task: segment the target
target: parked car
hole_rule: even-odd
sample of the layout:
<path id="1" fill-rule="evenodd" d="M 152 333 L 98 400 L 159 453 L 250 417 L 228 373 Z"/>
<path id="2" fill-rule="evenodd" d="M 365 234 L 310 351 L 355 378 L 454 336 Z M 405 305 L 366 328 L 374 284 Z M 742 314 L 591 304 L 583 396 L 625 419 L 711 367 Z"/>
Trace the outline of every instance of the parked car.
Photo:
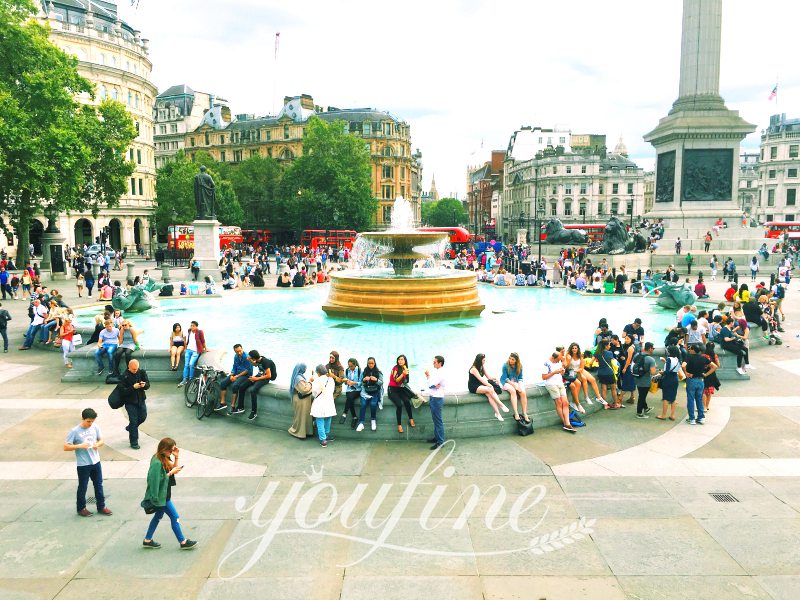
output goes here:
<path id="1" fill-rule="evenodd" d="M 84 254 L 94 259 L 100 254 L 101 250 L 100 244 L 93 244 L 89 246 Z M 109 246 L 106 246 L 105 255 L 107 259 L 113 263 L 116 251 Z"/>

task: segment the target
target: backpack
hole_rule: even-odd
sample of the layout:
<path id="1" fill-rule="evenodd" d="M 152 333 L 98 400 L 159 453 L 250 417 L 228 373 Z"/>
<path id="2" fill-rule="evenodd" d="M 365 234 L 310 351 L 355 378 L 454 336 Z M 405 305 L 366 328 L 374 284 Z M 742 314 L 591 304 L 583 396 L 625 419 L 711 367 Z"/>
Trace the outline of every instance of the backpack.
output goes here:
<path id="1" fill-rule="evenodd" d="M 634 356 L 631 365 L 631 374 L 635 377 L 640 377 L 644 375 L 645 356 L 643 352 L 638 352 L 634 354 Z"/>
<path id="2" fill-rule="evenodd" d="M 121 392 L 121 388 L 120 384 L 117 384 L 114 389 L 108 397 L 108 403 L 111 409 L 118 409 L 125 405 L 125 400 Z"/>
<path id="3" fill-rule="evenodd" d="M 576 410 L 572 409 L 569 414 L 569 419 L 571 427 L 582 427 L 586 425 L 581 418 L 580 414 Z"/>

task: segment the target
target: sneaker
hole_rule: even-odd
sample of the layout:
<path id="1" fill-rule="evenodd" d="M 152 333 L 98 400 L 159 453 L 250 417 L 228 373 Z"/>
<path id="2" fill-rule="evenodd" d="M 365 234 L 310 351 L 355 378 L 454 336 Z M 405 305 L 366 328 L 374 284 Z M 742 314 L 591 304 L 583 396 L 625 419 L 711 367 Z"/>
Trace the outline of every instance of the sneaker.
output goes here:
<path id="1" fill-rule="evenodd" d="M 238 407 L 240 408 L 233 409 L 231 412 L 232 415 L 241 414 L 245 412 L 245 409 L 242 407 Z"/>
<path id="2" fill-rule="evenodd" d="M 187 382 L 184 380 L 182 380 L 178 385 L 177 383 L 177 387 L 180 388 L 185 386 Z"/>
<path id="3" fill-rule="evenodd" d="M 382 401 L 379 401 L 377 406 L 378 410 L 383 410 L 383 405 Z"/>
<path id="4" fill-rule="evenodd" d="M 500 404 L 500 406 L 503 412 L 507 413 L 509 412 L 509 408 L 503 404 Z"/>
<path id="5" fill-rule="evenodd" d="M 327 446 L 328 445 L 326 440 L 322 440 L 324 441 L 320 441 L 320 443 L 321 447 L 326 448 Z"/>
<path id="6" fill-rule="evenodd" d="M 137 443 L 133 444 L 131 444 L 130 447 L 135 450 L 139 450 L 140 449 L 140 445 Z"/>
<path id="7" fill-rule="evenodd" d="M 703 425 L 705 421 L 704 418 L 700 418 L 696 420 L 696 424 Z"/>
<path id="8" fill-rule="evenodd" d="M 442 444 L 439 444 L 434 442 L 432 446 L 431 445 L 430 450 L 436 450 L 442 446 Z"/>
<path id="9" fill-rule="evenodd" d="M 495 413 L 495 417 L 496 417 L 498 421 L 504 421 L 504 420 L 503 416 L 498 413 Z"/>
<path id="10" fill-rule="evenodd" d="M 586 410 L 585 409 L 582 405 L 578 405 L 577 407 L 579 412 L 583 414 L 586 414 Z"/>
<path id="11" fill-rule="evenodd" d="M 376 431 L 377 429 L 377 425 L 376 420 L 371 420 L 371 429 L 372 431 Z"/>
<path id="12" fill-rule="evenodd" d="M 219 405 L 213 410 L 218 411 L 223 411 L 227 409 L 229 405 L 225 404 L 221 404 L 223 405 Z"/>
<path id="13" fill-rule="evenodd" d="M 746 364 L 745 367 L 746 370 L 755 370 L 757 369 L 753 366 L 749 364 Z"/>
<path id="14" fill-rule="evenodd" d="M 329 434 L 326 438 L 325 442 L 330 442 L 335 441 L 336 437 Z"/>
<path id="15" fill-rule="evenodd" d="M 644 411 L 645 414 L 649 414 L 653 409 L 652 407 L 646 407 Z"/>
<path id="16" fill-rule="evenodd" d="M 143 541 L 143 548 L 156 549 L 157 549 L 161 548 L 161 544 L 153 540 L 149 541 Z"/>
<path id="17" fill-rule="evenodd" d="M 591 405 L 594 403 L 595 399 L 591 397 L 587 396 L 586 398 L 586 402 L 590 405 Z"/>
<path id="18" fill-rule="evenodd" d="M 358 424 L 358 420 L 355 416 L 351 421 L 351 429 L 355 430 Z"/>
<path id="19" fill-rule="evenodd" d="M 741 375 L 747 375 L 746 371 L 742 368 L 741 367 L 737 367 L 735 371 Z"/>
<path id="20" fill-rule="evenodd" d="M 257 413 L 252 411 L 248 417 L 248 420 L 255 420 L 257 416 Z"/>
<path id="21" fill-rule="evenodd" d="M 645 419 L 649 418 L 647 414 L 643 413 L 637 413 L 636 417 L 640 419 Z"/>
<path id="22" fill-rule="evenodd" d="M 187 538 L 184 542 L 180 544 L 180 549 L 184 550 L 191 549 L 197 545 L 197 541 L 191 540 Z"/>
<path id="23" fill-rule="evenodd" d="M 686 421 L 689 425 L 696 425 L 697 423 L 695 419 L 693 419 L 687 418 Z"/>
<path id="24" fill-rule="evenodd" d="M 339 423 L 340 425 L 345 423 L 347 418 L 347 414 L 345 413 L 346 414 L 342 414 L 339 419 Z"/>
<path id="25" fill-rule="evenodd" d="M 360 432 L 364 430 L 364 424 L 362 423 L 358 423 L 358 424 L 355 431 Z"/>
<path id="26" fill-rule="evenodd" d="M 96 372 L 97 377 L 103 374 L 105 369 L 103 367 Z"/>
<path id="27" fill-rule="evenodd" d="M 94 516 L 92 512 L 85 508 L 80 511 L 79 510 L 77 514 L 82 517 L 89 517 Z"/>

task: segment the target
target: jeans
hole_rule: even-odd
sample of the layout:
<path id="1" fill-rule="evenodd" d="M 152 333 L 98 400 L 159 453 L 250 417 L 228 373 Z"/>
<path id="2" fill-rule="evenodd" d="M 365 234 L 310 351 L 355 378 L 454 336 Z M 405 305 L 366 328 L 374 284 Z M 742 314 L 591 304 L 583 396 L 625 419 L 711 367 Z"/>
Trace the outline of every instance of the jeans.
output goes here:
<path id="1" fill-rule="evenodd" d="M 324 441 L 330 436 L 332 417 L 318 417 L 314 420 L 316 420 L 318 435 L 320 442 Z"/>
<path id="2" fill-rule="evenodd" d="M 430 397 L 429 404 L 434 427 L 434 437 L 436 445 L 442 445 L 445 440 L 445 434 L 442 416 L 442 411 L 444 403 L 444 398 Z"/>
<path id="3" fill-rule="evenodd" d="M 649 386 L 645 386 L 643 387 L 637 387 L 638 394 L 637 407 L 637 414 L 643 414 L 648 407 L 646 400 L 647 396 L 649 392 Z"/>
<path id="4" fill-rule="evenodd" d="M 199 358 L 199 354 L 197 351 L 193 350 L 187 348 L 185 351 L 183 377 L 183 381 L 187 381 L 193 378 L 194 374 L 194 368 Z"/>
<path id="5" fill-rule="evenodd" d="M 257 411 L 257 399 L 259 390 L 270 381 L 265 379 L 252 382 L 248 379 L 244 378 L 245 380 L 239 389 L 240 398 L 248 391 L 250 392 L 251 400 L 251 411 L 256 414 Z M 236 403 L 240 406 L 243 406 L 245 400 L 241 399 Z"/>
<path id="6" fill-rule="evenodd" d="M 113 357 L 114 368 L 113 372 L 119 374 L 120 372 L 119 368 L 121 360 L 124 358 L 125 364 L 127 369 L 128 364 L 132 357 L 134 350 L 128 348 L 118 347 L 115 351 Z"/>
<path id="7" fill-rule="evenodd" d="M 31 347 L 38 331 L 40 330 L 42 326 L 41 324 L 35 325 L 29 325 L 23 345 L 26 349 Z"/>
<path id="8" fill-rule="evenodd" d="M 7 330 L 6 328 L 2 328 L 1 330 L 0 328 L 0 337 L 2 337 L 4 346 L 4 351 L 8 351 L 8 345 L 9 347 L 8 340 Z"/>
<path id="9" fill-rule="evenodd" d="M 113 370 L 113 357 L 114 353 L 117 348 L 117 344 L 113 344 L 109 345 L 105 345 L 95 351 L 95 355 L 98 371 L 104 369 L 103 359 L 107 354 L 108 360 L 108 368 L 111 373 Z"/>
<path id="10" fill-rule="evenodd" d="M 52 320 L 46 323 L 41 326 L 40 333 L 40 342 L 45 342 L 48 338 L 51 330 L 55 329 L 57 324 L 58 324 L 56 320 Z"/>
<path id="11" fill-rule="evenodd" d="M 361 396 L 359 415 L 359 423 L 363 423 L 365 418 L 367 403 L 369 403 L 370 409 L 371 420 L 376 420 L 376 414 L 378 401 L 380 396 L 378 392 L 371 395 L 367 395 L 367 397 Z"/>
<path id="12" fill-rule="evenodd" d="M 232 397 L 230 406 L 234 408 L 239 404 L 244 404 L 239 402 L 238 401 L 240 390 L 249 383 L 247 376 L 241 376 L 231 382 L 230 377 L 226 377 L 219 381 L 219 386 L 222 391 L 230 388 Z"/>
<path id="13" fill-rule="evenodd" d="M 145 402 L 141 402 L 137 403 L 127 403 L 124 405 L 129 419 L 129 423 L 126 429 L 129 433 L 129 441 L 131 445 L 138 445 L 138 427 L 147 419 L 147 411 Z"/>
<path id="14" fill-rule="evenodd" d="M 152 540 L 155 532 L 163 515 L 166 513 L 170 519 L 173 532 L 180 543 L 186 539 L 182 532 L 177 511 L 172 501 L 168 500 L 164 507 L 157 508 L 151 519 L 145 538 L 147 540 Z"/>
<path id="15" fill-rule="evenodd" d="M 702 398 L 704 389 L 704 381 L 702 377 L 692 377 L 686 379 L 687 408 L 689 419 L 695 420 L 695 407 L 697 411 L 697 419 L 704 419 L 704 407 Z"/>
<path id="16" fill-rule="evenodd" d="M 105 506 L 105 500 L 104 496 L 101 463 L 99 462 L 93 465 L 77 466 L 78 484 L 76 502 L 77 513 L 86 508 L 86 494 L 89 480 L 92 480 L 96 502 L 97 510 L 102 510 Z"/>
<path id="17" fill-rule="evenodd" d="M 62 339 L 62 344 L 63 360 L 65 365 L 72 363 L 68 357 L 69 353 L 75 350 L 74 344 L 72 340 L 68 340 Z"/>

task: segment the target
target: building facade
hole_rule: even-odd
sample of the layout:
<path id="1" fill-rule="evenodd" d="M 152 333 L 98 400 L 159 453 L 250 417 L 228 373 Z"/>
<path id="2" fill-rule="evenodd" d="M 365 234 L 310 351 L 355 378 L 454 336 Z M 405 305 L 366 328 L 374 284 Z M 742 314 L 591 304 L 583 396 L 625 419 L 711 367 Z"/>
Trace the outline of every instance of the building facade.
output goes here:
<path id="1" fill-rule="evenodd" d="M 758 198 L 756 206 L 751 215 L 759 221 L 798 221 L 798 189 L 800 185 L 800 118 L 787 119 L 785 113 L 770 116 L 769 128 L 762 130 L 758 170 Z"/>
<path id="2" fill-rule="evenodd" d="M 738 188 L 738 201 L 743 214 L 750 215 L 754 215 L 754 209 L 757 208 L 759 197 L 759 152 L 744 152 L 740 154 Z"/>
<path id="3" fill-rule="evenodd" d="M 500 213 L 501 237 L 506 240 L 520 240 L 519 230 L 523 230 L 528 240 L 536 239 L 532 232 L 537 214 L 541 223 L 554 216 L 565 223 L 604 223 L 612 216 L 617 216 L 623 220 L 632 222 L 644 213 L 644 171 L 624 155 L 616 153 L 600 154 L 572 153 L 563 152 L 558 148 L 549 148 L 530 159 L 521 161 L 507 155 L 504 166 L 504 180 Z"/>
<path id="4" fill-rule="evenodd" d="M 137 245 L 149 252 L 152 237 L 151 218 L 154 208 L 155 186 L 155 170 L 153 136 L 153 107 L 157 89 L 150 81 L 152 64 L 148 56 L 148 40 L 142 38 L 140 32 L 118 18 L 115 3 L 84 0 L 54 0 L 41 3 L 40 21 L 50 25 L 50 40 L 67 53 L 78 58 L 78 72 L 95 85 L 97 102 L 107 98 L 122 102 L 133 118 L 138 134 L 128 151 L 127 158 L 136 165 L 117 207 L 105 209 L 96 217 L 89 213 L 59 214 L 57 225 L 70 245 L 92 244 L 105 227 L 113 249 L 135 250 Z M 38 256 L 41 234 L 48 222 L 41 214 L 32 225 L 31 240 Z M 78 98 L 82 102 L 91 102 L 90 97 Z"/>
<path id="5" fill-rule="evenodd" d="M 279 161 L 290 161 L 302 155 L 304 132 L 309 118 L 314 115 L 328 122 L 339 120 L 345 121 L 349 133 L 362 139 L 371 156 L 372 194 L 380 201 L 374 224 L 379 229 L 389 227 L 394 201 L 398 195 L 410 200 L 418 224 L 420 217 L 420 185 L 412 183 L 416 171 L 417 182 L 421 181 L 421 153 L 416 159 L 411 150 L 410 126 L 387 112 L 371 109 L 342 109 L 331 107 L 325 109 L 314 104 L 312 96 L 304 95 L 285 98 L 283 107 L 277 116 L 256 117 L 240 115 L 233 122 L 213 124 L 205 120 L 194 130 L 186 134 L 185 150 L 190 159 L 199 149 L 208 152 L 219 162 L 239 162 L 256 155 L 269 156 Z"/>
<path id="6" fill-rule="evenodd" d="M 493 150 L 489 160 L 482 164 L 469 167 L 467 173 L 467 209 L 469 217 L 469 229 L 476 235 L 497 236 L 497 224 L 500 213 L 500 198 L 502 194 L 505 151 L 499 150 Z"/>
<path id="7" fill-rule="evenodd" d="M 157 96 L 153 110 L 154 132 L 155 168 L 159 169 L 174 158 L 179 151 L 185 149 L 186 134 L 196 129 L 208 113 L 212 123 L 218 118 L 221 123 L 230 123 L 232 119 L 227 101 L 212 94 L 195 91 L 186 84 L 172 86 Z"/>

